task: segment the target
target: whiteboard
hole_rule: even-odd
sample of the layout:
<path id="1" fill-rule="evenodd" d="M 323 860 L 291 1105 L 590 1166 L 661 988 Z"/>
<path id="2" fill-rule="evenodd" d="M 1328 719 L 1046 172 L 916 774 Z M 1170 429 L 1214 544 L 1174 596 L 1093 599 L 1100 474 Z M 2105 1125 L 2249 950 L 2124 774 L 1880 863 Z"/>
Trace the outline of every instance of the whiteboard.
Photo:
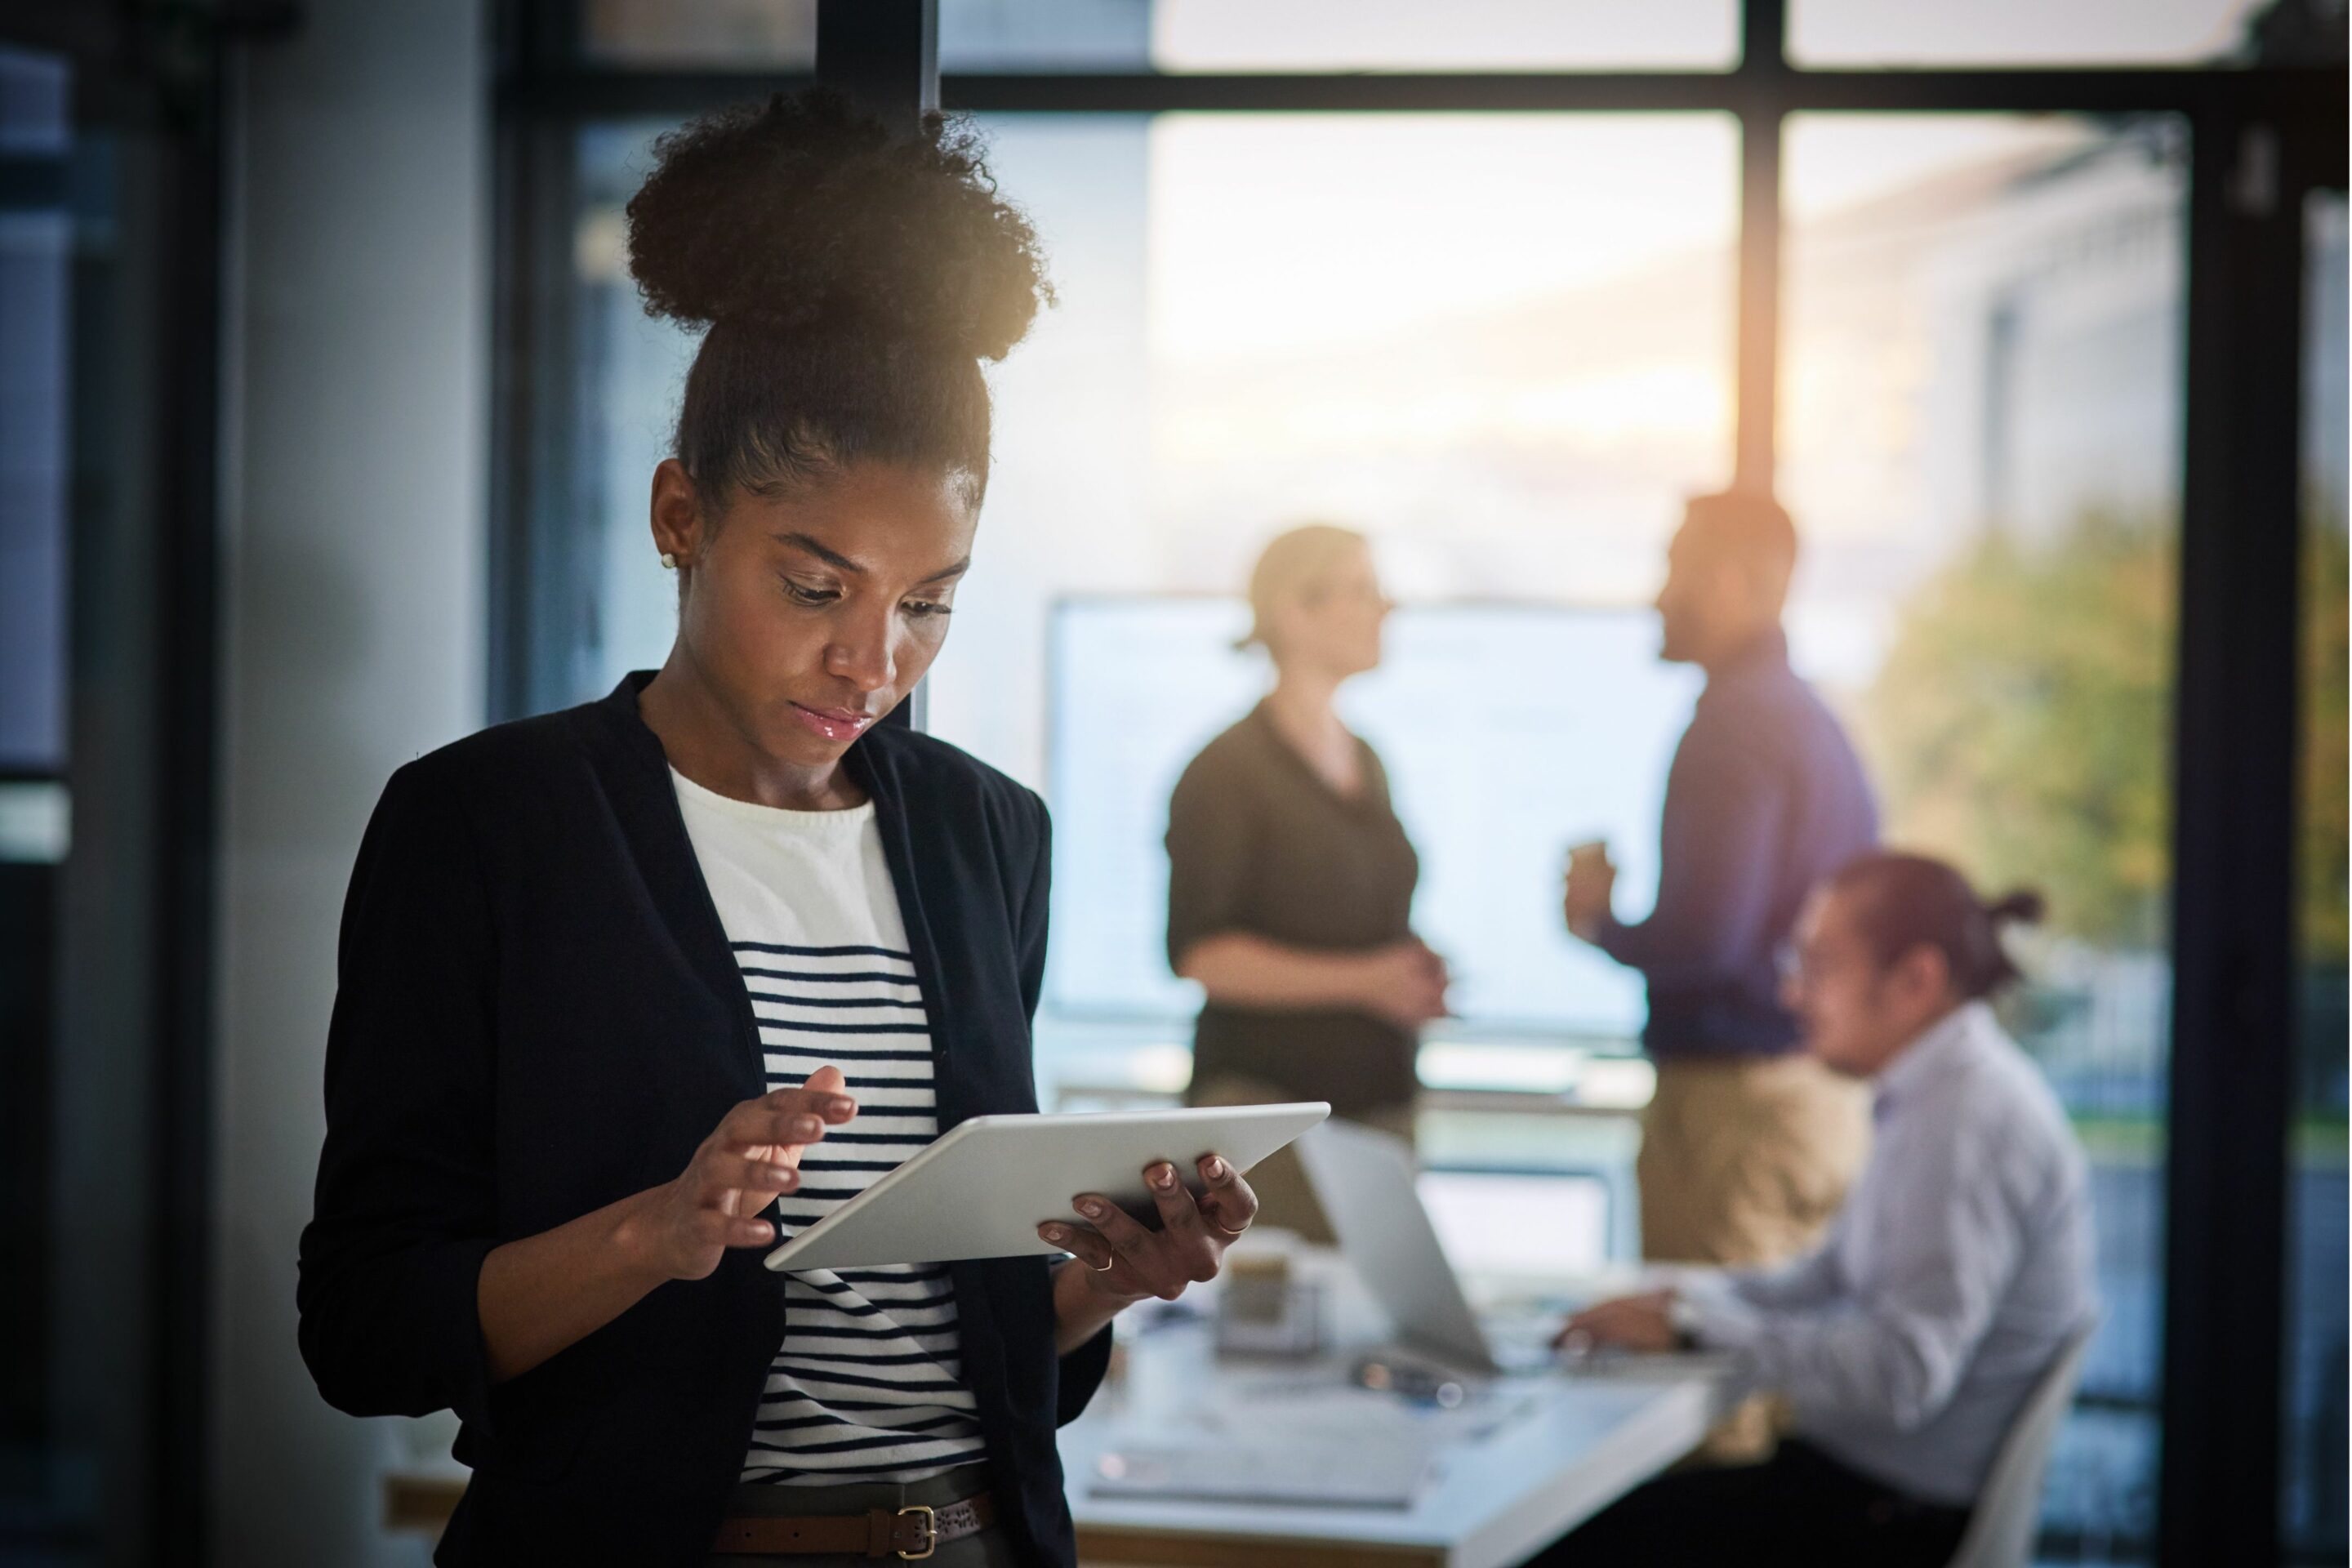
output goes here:
<path id="1" fill-rule="evenodd" d="M 1646 912 L 1655 889 L 1658 822 L 1668 764 L 1701 686 L 1696 670 L 1657 661 L 1655 616 L 1647 611 L 1474 602 L 1404 606 L 1388 623 L 1384 665 L 1342 689 L 1342 715 L 1382 756 L 1400 816 L 1422 859 L 1414 926 L 1453 966 L 1454 1011 L 1470 1026 L 1632 1038 L 1644 1016 L 1640 977 L 1566 935 L 1559 905 L 1567 847 L 1591 837 L 1609 838 L 1620 867 L 1617 909 L 1630 919 Z M 1182 768 L 1209 740 L 1248 710 L 1271 679 L 1264 657 L 1232 650 L 1248 618 L 1237 599 L 1134 595 L 1073 598 L 1056 605 L 1050 629 L 1049 795 L 1056 827 L 1047 1005 L 1065 1016 L 1189 1018 L 1198 994 L 1168 972 L 1165 952 L 1167 800 Z"/>

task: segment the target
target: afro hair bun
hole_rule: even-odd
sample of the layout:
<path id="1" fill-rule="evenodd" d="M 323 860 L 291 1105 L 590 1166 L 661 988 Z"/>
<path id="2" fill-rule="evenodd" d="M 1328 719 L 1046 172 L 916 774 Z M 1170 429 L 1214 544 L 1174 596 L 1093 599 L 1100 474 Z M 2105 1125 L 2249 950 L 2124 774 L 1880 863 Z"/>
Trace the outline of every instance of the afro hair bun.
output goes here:
<path id="1" fill-rule="evenodd" d="M 1037 238 L 1026 217 L 998 195 L 976 134 L 934 114 L 915 133 L 895 134 L 830 89 L 818 89 L 714 112 L 664 135 L 655 143 L 656 168 L 626 207 L 630 266 L 649 312 L 695 328 L 719 322 L 787 334 L 820 328 L 858 330 L 936 351 L 998 361 L 1025 335 L 1041 302 L 1053 299 Z"/>

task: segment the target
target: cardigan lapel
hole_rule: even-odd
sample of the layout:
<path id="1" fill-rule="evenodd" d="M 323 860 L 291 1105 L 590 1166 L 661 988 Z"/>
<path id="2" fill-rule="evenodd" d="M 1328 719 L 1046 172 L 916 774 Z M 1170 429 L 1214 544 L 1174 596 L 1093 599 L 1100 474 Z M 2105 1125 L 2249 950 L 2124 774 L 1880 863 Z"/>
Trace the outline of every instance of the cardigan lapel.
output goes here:
<path id="1" fill-rule="evenodd" d="M 587 753 L 651 900 L 696 978 L 715 995 L 730 999 L 738 1027 L 731 1064 L 748 1099 L 761 1093 L 765 1082 L 757 1025 L 746 986 L 684 824 L 665 751 L 637 710 L 638 693 L 652 678 L 651 671 L 626 674 L 612 693 L 588 709 Z"/>
<path id="2" fill-rule="evenodd" d="M 638 712 L 638 695 L 653 673 L 637 670 L 591 708 L 590 756 L 653 900 L 698 977 L 717 994 L 734 997 L 738 1016 L 740 1067 L 754 1095 L 765 1081 L 756 1017 L 679 811 L 666 753 Z M 877 826 L 907 932 L 932 1037 L 939 1121 L 942 1132 L 971 1115 L 975 1095 L 954 1069 L 955 1055 L 949 1047 L 952 1003 L 927 910 L 918 825 L 908 809 L 906 767 L 911 760 L 871 731 L 844 754 L 852 778 L 876 801 Z"/>

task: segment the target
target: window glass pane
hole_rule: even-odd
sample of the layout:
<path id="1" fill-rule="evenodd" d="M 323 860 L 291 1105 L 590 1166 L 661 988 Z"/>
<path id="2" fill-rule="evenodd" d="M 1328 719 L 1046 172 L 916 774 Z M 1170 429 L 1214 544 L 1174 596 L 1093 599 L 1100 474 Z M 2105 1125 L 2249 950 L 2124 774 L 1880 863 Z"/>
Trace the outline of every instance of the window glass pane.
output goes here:
<path id="1" fill-rule="evenodd" d="M 624 206 L 652 169 L 650 145 L 667 123 L 635 122 L 587 127 L 577 142 L 582 202 L 574 233 L 573 256 L 578 288 L 572 350 L 581 369 L 575 426 L 564 432 L 579 489 L 572 549 L 594 563 L 587 569 L 593 609 L 582 630 L 572 701 L 607 691 L 627 669 L 657 667 L 675 632 L 675 578 L 657 568 L 646 508 L 653 469 L 669 454 L 679 395 L 698 339 L 669 322 L 648 318 L 628 272 Z"/>
<path id="2" fill-rule="evenodd" d="M 142 1133 L 127 1154 L 122 1126 L 160 1126 L 154 944 L 169 923 L 158 900 L 162 855 L 185 847 L 158 821 L 158 716 L 164 500 L 151 482 L 158 433 L 179 410 L 164 397 L 177 330 L 156 308 L 166 297 L 167 171 L 174 137 L 137 87 L 58 56 L 0 47 L 0 1563 L 79 1563 L 147 1561 L 149 1482 L 161 1415 L 148 1352 L 157 1346 L 152 1137 Z"/>
<path id="3" fill-rule="evenodd" d="M 0 773 L 59 773 L 66 763 L 67 632 L 66 560 L 69 496 L 67 424 L 73 224 L 67 207 L 69 73 L 61 61 L 27 52 L 0 49 L 0 152 L 17 176 L 0 198 Z"/>
<path id="4" fill-rule="evenodd" d="M 2263 8 L 2259 0 L 1982 0 L 1968 5 L 1888 4 L 1885 0 L 1790 0 L 1788 48 L 1792 58 L 1809 66 L 2124 65 L 2222 59 L 2244 48 L 2249 19 Z"/>
<path id="5" fill-rule="evenodd" d="M 2333 193 L 2307 205 L 2304 458 L 2302 766 L 2298 812 L 2298 955 L 2294 1094 L 2289 1172 L 2289 1261 L 2282 1462 L 2283 1559 L 2292 1563 L 2343 1562 L 2347 1552 L 2347 221 L 2344 197 Z"/>
<path id="6" fill-rule="evenodd" d="M 1154 6 L 1153 51 L 1161 68 L 1171 70 L 1449 70 L 1630 68 L 1720 69 L 1735 63 L 1738 49 L 1738 17 L 1731 0 L 1468 0 L 1435 6 L 1414 0 L 1360 0 L 1347 8 L 1345 26 L 1335 26 L 1331 8 L 1318 0 L 1161 0 Z"/>
<path id="7" fill-rule="evenodd" d="M 70 68 L 57 57 L 0 47 L 0 155 L 11 177 L 0 183 L 0 1559 L 31 1542 L 53 1542 L 58 1552 L 95 1551 L 94 1503 L 74 1494 L 98 1491 L 93 1446 L 74 1440 L 74 1410 L 60 1410 L 51 1384 L 65 1293 L 57 1262 L 62 1233 L 51 1223 L 60 1200 L 56 1064 L 61 1052 L 58 967 L 68 800 L 66 789 L 66 548 L 71 503 L 68 415 L 76 367 L 71 317 L 76 234 L 67 192 L 74 149 Z"/>
<path id="8" fill-rule="evenodd" d="M 653 68 L 681 68 L 810 70 L 814 63 L 817 0 L 589 0 L 582 14 L 580 44 L 583 54 L 598 61 Z"/>
<path id="9" fill-rule="evenodd" d="M 1150 0 L 940 0 L 939 10 L 939 60 L 942 72 L 1139 72 L 1154 68 L 1152 44 L 1154 8 Z"/>
<path id="10" fill-rule="evenodd" d="M 2177 123 L 1809 115 L 1790 121 L 1781 489 L 1808 540 L 1793 617 L 1853 724 L 1882 794 L 1890 841 L 1951 857 L 1990 892 L 2030 883 L 2048 894 L 2052 919 L 2021 952 L 2031 983 L 2006 1006 L 2009 1024 L 2059 1091 L 2089 1152 L 2105 1322 L 2050 1474 L 2040 1562 L 2147 1562 L 2154 1526 L 2168 1037 L 2168 747 L 2178 526 L 2185 133 Z"/>

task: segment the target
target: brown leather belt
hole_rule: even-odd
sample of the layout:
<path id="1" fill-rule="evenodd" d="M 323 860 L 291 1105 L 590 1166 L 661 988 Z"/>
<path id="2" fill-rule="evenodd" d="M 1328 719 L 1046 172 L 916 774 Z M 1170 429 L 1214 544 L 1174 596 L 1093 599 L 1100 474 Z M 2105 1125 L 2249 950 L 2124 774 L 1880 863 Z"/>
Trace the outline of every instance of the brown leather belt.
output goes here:
<path id="1" fill-rule="evenodd" d="M 833 1554 L 919 1561 L 930 1556 L 938 1546 L 978 1532 L 994 1522 L 997 1511 L 991 1493 L 984 1492 L 941 1506 L 910 1505 L 895 1510 L 877 1507 L 856 1515 L 787 1516 L 734 1516 L 722 1521 L 713 1548 L 715 1553 L 746 1555 Z"/>

